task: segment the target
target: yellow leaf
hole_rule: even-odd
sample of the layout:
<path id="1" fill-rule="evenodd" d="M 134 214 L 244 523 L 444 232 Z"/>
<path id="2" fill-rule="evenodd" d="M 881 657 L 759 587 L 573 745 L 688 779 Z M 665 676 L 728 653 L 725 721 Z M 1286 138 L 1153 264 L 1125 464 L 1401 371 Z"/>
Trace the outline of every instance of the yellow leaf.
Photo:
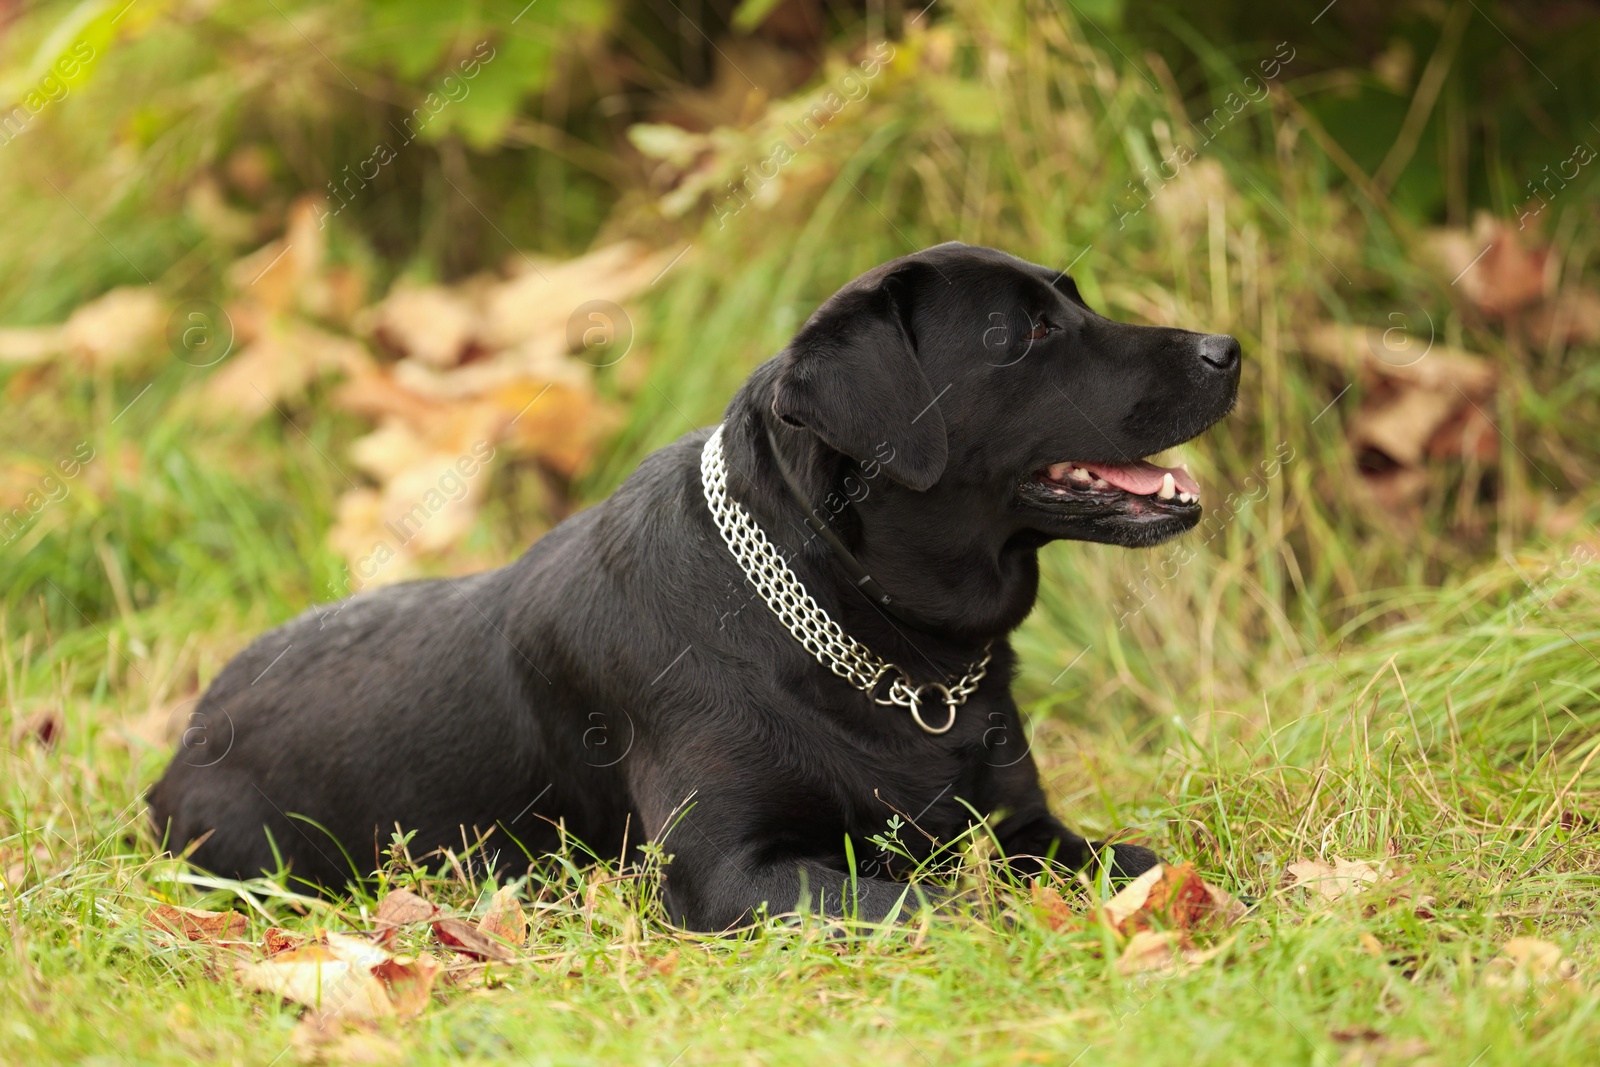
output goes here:
<path id="1" fill-rule="evenodd" d="M 1288 884 L 1292 887 L 1305 887 L 1325 901 L 1334 901 L 1349 895 L 1361 893 L 1379 880 L 1379 869 L 1370 862 L 1335 859 L 1334 865 L 1312 860 L 1302 860 L 1288 865 L 1287 873 L 1293 880 Z"/>
<path id="2" fill-rule="evenodd" d="M 496 937 L 518 946 L 526 945 L 528 937 L 528 925 L 514 888 L 508 886 L 498 890 L 491 899 L 488 909 L 478 924 L 478 931 Z"/>
<path id="3" fill-rule="evenodd" d="M 326 1016 L 361 1019 L 390 1017 L 395 1014 L 395 1009 L 382 982 L 374 976 L 369 968 L 340 957 L 327 946 L 313 945 L 281 953 L 267 960 L 242 964 L 235 970 L 239 980 L 248 987 L 314 1008 Z"/>

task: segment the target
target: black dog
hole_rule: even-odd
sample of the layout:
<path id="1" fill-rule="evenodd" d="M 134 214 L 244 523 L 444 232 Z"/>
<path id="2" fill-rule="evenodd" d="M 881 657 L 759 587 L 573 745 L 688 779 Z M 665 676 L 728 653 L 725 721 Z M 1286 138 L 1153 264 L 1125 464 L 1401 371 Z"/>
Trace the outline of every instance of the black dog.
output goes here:
<path id="1" fill-rule="evenodd" d="M 967 831 L 974 811 L 992 815 L 995 838 L 1013 863 L 1089 864 L 1095 848 L 1050 815 L 1008 686 L 1016 665 L 1007 639 L 1036 599 L 1039 547 L 1062 538 L 1149 547 L 1196 525 L 1199 488 L 1186 476 L 1139 460 L 1191 438 L 1225 416 L 1236 399 L 1241 357 L 1234 338 L 1112 322 L 1090 311 L 1067 276 L 993 250 L 949 243 L 875 268 L 828 299 L 781 354 L 757 368 L 730 404 L 720 434 L 698 430 L 650 456 L 610 499 L 564 522 L 509 567 L 464 579 L 417 582 L 354 597 L 335 614 L 310 612 L 259 639 L 228 665 L 207 692 L 177 757 L 149 796 L 157 833 L 176 849 L 206 834 L 191 859 L 209 870 L 244 878 L 287 864 L 294 876 L 333 887 L 374 866 L 396 827 L 415 832 L 413 855 L 492 830 L 501 852 L 558 848 L 557 822 L 601 856 L 665 837 L 664 901 L 671 920 L 707 931 L 800 906 L 883 919 L 904 899 L 904 862 L 867 842 L 898 814 L 913 859 Z M 1117 845 L 1116 869 L 1134 875 L 1156 861 L 1149 850 Z"/>

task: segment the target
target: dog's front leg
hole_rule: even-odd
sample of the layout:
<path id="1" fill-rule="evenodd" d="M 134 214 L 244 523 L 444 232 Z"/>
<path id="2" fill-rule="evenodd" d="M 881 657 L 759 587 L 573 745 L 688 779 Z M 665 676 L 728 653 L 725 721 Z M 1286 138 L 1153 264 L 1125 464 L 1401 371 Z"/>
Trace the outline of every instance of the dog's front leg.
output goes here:
<path id="1" fill-rule="evenodd" d="M 1049 811 L 1032 755 L 1025 750 L 1022 756 L 1001 764 L 991 781 L 993 791 L 988 800 L 990 809 L 1007 813 L 994 831 L 1013 871 L 1028 877 L 1040 873 L 1048 862 L 1076 871 L 1095 863 L 1109 866 L 1114 877 L 1135 877 L 1161 861 L 1154 852 L 1141 846 L 1090 841 L 1069 829 Z M 1012 737 L 1024 736 L 1014 704 L 1010 709 L 1010 727 L 999 736 Z"/>
<path id="2" fill-rule="evenodd" d="M 669 921 L 691 929 L 709 932 L 728 930 L 765 916 L 799 912 L 827 917 L 882 922 L 913 915 L 926 903 L 937 903 L 934 892 L 894 881 L 857 875 L 820 860 L 799 858 L 755 862 L 705 852 L 677 841 L 663 885 L 663 901 Z"/>
<path id="3" fill-rule="evenodd" d="M 996 835 L 1012 869 L 1024 877 L 1039 874 L 1048 860 L 1075 871 L 1095 863 L 1108 866 L 1115 877 L 1135 877 L 1161 861 L 1150 849 L 1135 845 L 1089 841 L 1072 831 L 1046 810 L 1038 808 L 1013 814 L 1002 821 L 996 829 Z"/>

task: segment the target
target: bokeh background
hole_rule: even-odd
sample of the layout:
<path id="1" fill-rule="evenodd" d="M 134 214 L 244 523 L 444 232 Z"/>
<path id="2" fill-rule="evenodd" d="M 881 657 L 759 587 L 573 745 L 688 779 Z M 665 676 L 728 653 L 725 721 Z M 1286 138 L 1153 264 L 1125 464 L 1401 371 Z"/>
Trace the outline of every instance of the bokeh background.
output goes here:
<path id="1" fill-rule="evenodd" d="M 1072 271 L 1090 303 L 1111 316 L 1237 334 L 1249 357 L 1239 413 L 1185 453 L 1215 503 L 1201 535 L 1147 554 L 1066 545 L 1049 550 L 1047 592 L 1024 634 L 1027 694 L 1065 717 L 1218 708 L 1412 617 L 1445 590 L 1469 585 L 1473 602 L 1548 599 L 1549 548 L 1561 562 L 1592 526 L 1600 302 L 1595 290 L 1595 5 L 1337 1 L 1327 5 L 942 0 L 926 7 L 816 0 L 538 0 L 532 4 L 124 2 L 0 6 L 0 84 L 12 108 L 0 121 L 1 590 L 9 642 L 32 640 L 26 671 L 57 664 L 76 686 L 118 682 L 138 662 L 168 680 L 151 699 L 190 695 L 248 633 L 365 584 L 493 566 L 618 483 L 646 451 L 716 418 L 735 385 L 841 283 L 880 261 L 948 239 L 987 244 Z M 462 487 L 438 479 L 479 441 L 494 457 Z M 427 521 L 389 531 L 421 501 Z"/>

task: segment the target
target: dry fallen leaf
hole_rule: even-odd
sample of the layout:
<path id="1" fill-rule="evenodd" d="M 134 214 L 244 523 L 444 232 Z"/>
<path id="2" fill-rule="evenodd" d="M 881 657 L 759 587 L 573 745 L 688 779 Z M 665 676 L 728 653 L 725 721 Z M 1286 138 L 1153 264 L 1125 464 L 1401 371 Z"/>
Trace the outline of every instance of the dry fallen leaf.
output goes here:
<path id="1" fill-rule="evenodd" d="M 1032 892 L 1035 909 L 1053 930 L 1081 930 L 1092 915 L 1120 936 L 1132 936 L 1158 925 L 1187 937 L 1190 930 L 1211 923 L 1226 927 L 1242 919 L 1248 910 L 1232 895 L 1203 881 L 1190 863 L 1173 866 L 1157 865 L 1133 880 L 1087 916 L 1076 911 L 1055 889 L 1035 881 Z"/>
<path id="2" fill-rule="evenodd" d="M 379 904 L 374 921 L 376 927 L 381 930 L 394 928 L 431 919 L 436 915 L 439 909 L 433 904 L 411 891 L 404 889 L 396 889 L 389 892 Z"/>
<path id="3" fill-rule="evenodd" d="M 1288 886 L 1308 888 L 1324 901 L 1335 901 L 1349 895 L 1361 893 L 1378 881 L 1380 874 L 1378 868 L 1369 862 L 1336 859 L 1334 865 L 1312 860 L 1302 860 L 1288 865 L 1286 872 L 1291 879 Z"/>
<path id="4" fill-rule="evenodd" d="M 359 342 L 332 334 L 295 320 L 279 320 L 268 325 L 261 335 L 227 359 L 204 384 L 202 413 L 219 420 L 241 415 L 251 419 L 263 416 L 281 402 L 298 398 L 312 381 L 329 372 L 358 373 L 371 359 Z"/>
<path id="5" fill-rule="evenodd" d="M 1236 939 L 1232 937 L 1209 949 L 1201 950 L 1192 947 L 1184 932 L 1176 930 L 1140 930 L 1131 936 L 1116 963 L 1117 971 L 1125 976 L 1145 972 L 1175 973 L 1191 971 L 1231 949 Z"/>
<path id="6" fill-rule="evenodd" d="M 1132 935 L 1116 963 L 1117 972 L 1125 975 L 1154 970 L 1168 970 L 1177 966 L 1181 947 L 1181 935 L 1175 930 L 1154 931 L 1150 930 L 1139 930 Z"/>
<path id="7" fill-rule="evenodd" d="M 393 1040 L 371 1032 L 372 1022 L 338 1015 L 327 1015 L 313 1009 L 307 1011 L 291 1036 L 291 1045 L 301 1063 L 388 1064 L 400 1062 L 405 1056 L 404 1050 Z"/>
<path id="8" fill-rule="evenodd" d="M 1572 959 L 1564 957 L 1562 949 L 1553 943 L 1536 938 L 1516 937 L 1508 940 L 1486 967 L 1484 980 L 1487 985 L 1522 990 L 1530 986 L 1550 984 L 1558 982 L 1576 986 L 1577 965 Z"/>
<path id="9" fill-rule="evenodd" d="M 292 309 L 322 263 L 324 246 L 318 210 L 318 196 L 309 194 L 302 197 L 290 208 L 288 225 L 285 235 L 237 261 L 229 267 L 228 276 L 233 288 L 270 314 L 281 314 Z"/>
<path id="10" fill-rule="evenodd" d="M 1529 314 L 1526 324 L 1529 337 L 1541 350 L 1555 345 L 1571 346 L 1591 343 L 1600 338 L 1600 294 L 1586 288 L 1572 287 L 1559 294 L 1555 299 L 1542 303 Z"/>
<path id="11" fill-rule="evenodd" d="M 1419 1038 L 1395 1040 L 1373 1028 L 1352 1026 L 1333 1029 L 1328 1036 L 1334 1041 L 1340 1044 L 1353 1046 L 1342 1060 L 1341 1064 L 1365 1064 L 1381 1062 L 1411 1062 L 1428 1053 L 1432 1049 L 1427 1042 Z"/>
<path id="12" fill-rule="evenodd" d="M 19 849 L 0 847 L 0 890 L 18 891 L 27 879 L 30 867 L 29 853 Z M 52 860 L 52 856 L 48 848 L 42 844 L 35 844 L 31 850 L 32 867 L 37 870 L 47 870 Z"/>
<path id="13" fill-rule="evenodd" d="M 500 889 L 492 896 L 487 910 L 477 925 L 478 931 L 517 946 L 525 945 L 528 938 L 528 925 L 522 908 L 517 898 L 515 888 L 508 886 Z"/>
<path id="14" fill-rule="evenodd" d="M 45 748 L 53 747 L 60 738 L 64 727 L 64 721 L 59 709 L 52 707 L 45 707 L 25 716 L 18 716 L 11 732 L 12 744 L 14 748 L 20 748 L 23 742 L 34 742 Z"/>
<path id="15" fill-rule="evenodd" d="M 1474 220 L 1471 232 L 1456 230 L 1436 230 L 1428 236 L 1427 246 L 1444 275 L 1454 280 L 1450 284 L 1484 315 L 1501 320 L 1541 300 L 1552 272 L 1558 264 L 1558 257 L 1553 257 L 1548 246 L 1536 245 L 1509 222 L 1481 212 Z"/>
<path id="16" fill-rule="evenodd" d="M 1071 906 L 1056 889 L 1036 880 L 1032 887 L 1032 896 L 1035 909 L 1051 929 L 1056 931 L 1081 929 L 1084 925 L 1084 916 L 1074 911 Z"/>
<path id="17" fill-rule="evenodd" d="M 1533 237 L 1533 231 L 1481 213 L 1474 221 L 1472 231 L 1445 229 L 1432 231 L 1425 242 L 1442 275 L 1451 279 L 1450 291 L 1461 293 L 1468 303 L 1487 318 L 1506 322 L 1514 329 L 1520 327 L 1537 347 L 1586 344 L 1600 338 L 1600 294 L 1573 281 L 1560 286 L 1561 255 L 1555 254 L 1549 243 Z"/>
<path id="18" fill-rule="evenodd" d="M 262 948 L 269 957 L 303 946 L 306 941 L 306 936 L 274 927 L 266 929 L 262 939 Z"/>
<path id="19" fill-rule="evenodd" d="M 482 336 L 495 348 L 510 348 L 541 338 L 557 338 L 564 347 L 573 314 L 584 305 L 598 301 L 619 303 L 642 291 L 670 260 L 673 252 L 654 253 L 638 243 L 624 242 L 606 246 L 570 261 L 545 263 L 506 282 L 488 294 Z"/>
<path id="20" fill-rule="evenodd" d="M 564 262 L 522 257 L 510 277 L 480 275 L 446 287 L 400 282 L 377 304 L 357 312 L 366 284 L 357 274 L 325 266 L 317 198 L 307 197 L 293 205 L 287 233 L 233 264 L 228 276 L 235 292 L 227 310 L 236 349 L 198 391 L 197 406 L 211 417 L 265 417 L 324 376 L 343 377 L 333 396 L 336 405 L 379 424 L 352 447 L 352 460 L 378 484 L 353 487 L 341 497 L 330 541 L 350 565 L 352 589 L 413 577 L 425 560 L 458 549 L 475 523 L 497 452 L 536 462 L 545 474 L 533 491 L 547 500 L 542 518 L 558 521 L 570 506 L 565 485 L 584 468 L 621 415 L 596 392 L 596 368 L 614 366 L 632 351 L 634 325 L 619 304 L 645 289 L 675 255 L 625 241 Z M 65 344 L 64 327 L 51 327 L 49 335 L 0 334 L 0 357 L 28 363 Z M 375 347 L 375 359 L 359 341 L 324 328 L 342 322 Z"/>
<path id="21" fill-rule="evenodd" d="M 432 926 L 435 935 L 440 942 L 460 953 L 477 959 L 510 962 L 516 958 L 515 954 L 505 945 L 481 933 L 472 926 L 460 920 L 445 918 L 434 920 Z"/>
<path id="22" fill-rule="evenodd" d="M 1189 863 L 1173 866 L 1157 865 L 1135 879 L 1101 906 L 1101 918 L 1117 932 L 1128 935 L 1151 928 L 1153 922 L 1181 931 L 1191 930 L 1204 918 L 1219 911 L 1217 900 L 1232 901 L 1230 896 L 1205 884 Z M 1224 903 L 1221 910 L 1227 912 L 1232 910 Z"/>
<path id="23" fill-rule="evenodd" d="M 61 326 L 38 327 L 0 328 L 0 363 L 29 364 L 45 362 L 64 348 L 64 334 Z"/>
<path id="24" fill-rule="evenodd" d="M 337 957 L 357 966 L 372 969 L 390 961 L 391 956 L 384 948 L 363 937 L 335 932 L 327 932 L 324 936 L 323 943 Z"/>
<path id="25" fill-rule="evenodd" d="M 436 368 L 452 367 L 460 363 L 474 343 L 476 324 L 482 319 L 479 309 L 460 293 L 437 286 L 416 286 L 402 282 L 374 309 L 372 327 L 376 336 L 389 348 Z"/>
<path id="26" fill-rule="evenodd" d="M 373 974 L 384 983 L 397 1013 L 402 1016 L 410 1016 L 421 1012 L 429 1003 L 433 986 L 443 969 L 442 964 L 428 952 L 415 956 L 403 955 L 395 957 L 373 968 Z"/>
<path id="27" fill-rule="evenodd" d="M 240 964 L 235 970 L 239 980 L 247 986 L 318 1010 L 323 1016 L 361 1019 L 389 1017 L 397 1013 L 385 986 L 372 972 L 365 953 L 357 953 L 355 959 L 347 958 L 331 945 L 310 945 L 283 952 L 266 960 Z"/>
<path id="28" fill-rule="evenodd" d="M 248 926 L 244 915 L 234 911 L 218 912 L 178 907 L 170 904 L 159 904 L 149 913 L 151 925 L 194 941 L 214 942 L 239 940 Z"/>
<path id="29" fill-rule="evenodd" d="M 66 353 L 94 367 L 113 366 L 142 351 L 154 348 L 167 314 L 158 294 L 148 287 L 126 287 L 112 290 L 77 308 L 63 325 L 0 329 L 0 362 L 37 363 Z"/>
<path id="30" fill-rule="evenodd" d="M 1338 367 L 1345 377 L 1361 383 L 1360 403 L 1345 424 L 1350 447 L 1362 475 L 1362 483 L 1376 502 L 1390 514 L 1414 520 L 1429 483 L 1429 468 L 1435 461 L 1450 460 L 1490 466 L 1498 459 L 1501 440 L 1485 412 L 1493 410 L 1499 374 L 1496 365 L 1484 357 L 1440 343 L 1426 322 L 1412 322 L 1397 314 L 1388 328 L 1322 323 L 1303 328 L 1300 337 L 1306 352 Z"/>
<path id="31" fill-rule="evenodd" d="M 112 290 L 99 298 L 78 308 L 69 318 L 64 327 L 64 340 L 69 349 L 96 366 L 114 365 L 154 343 L 163 328 L 167 313 L 158 294 L 150 287 L 126 287 Z"/>

